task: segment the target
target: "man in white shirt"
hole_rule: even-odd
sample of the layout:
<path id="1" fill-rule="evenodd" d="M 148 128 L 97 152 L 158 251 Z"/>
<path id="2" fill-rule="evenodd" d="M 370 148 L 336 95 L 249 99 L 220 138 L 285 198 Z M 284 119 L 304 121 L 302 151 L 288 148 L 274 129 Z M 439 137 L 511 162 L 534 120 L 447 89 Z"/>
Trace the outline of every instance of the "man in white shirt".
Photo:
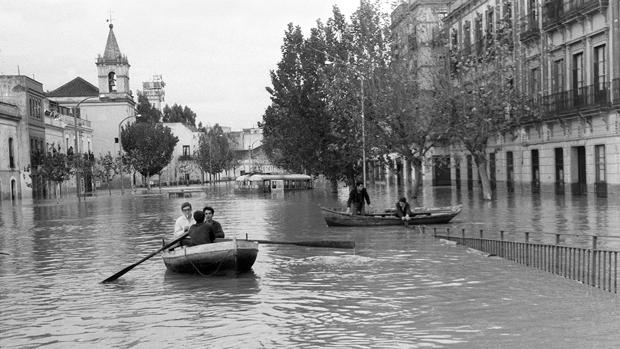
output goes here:
<path id="1" fill-rule="evenodd" d="M 174 237 L 175 239 L 179 237 L 188 230 L 191 225 L 195 224 L 195 222 L 192 213 L 192 207 L 189 202 L 185 202 L 181 205 L 182 215 L 176 219 L 175 223 L 174 232 Z"/>

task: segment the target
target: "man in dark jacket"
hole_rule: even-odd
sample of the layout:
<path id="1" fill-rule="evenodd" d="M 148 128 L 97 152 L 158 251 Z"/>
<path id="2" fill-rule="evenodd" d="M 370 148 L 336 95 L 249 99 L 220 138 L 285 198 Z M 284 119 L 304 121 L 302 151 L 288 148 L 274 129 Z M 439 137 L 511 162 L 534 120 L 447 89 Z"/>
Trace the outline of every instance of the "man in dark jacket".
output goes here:
<path id="1" fill-rule="evenodd" d="M 353 214 L 351 215 L 365 214 L 365 206 L 366 202 L 370 207 L 370 201 L 369 196 L 362 182 L 357 182 L 355 188 L 350 192 L 348 201 L 347 202 L 347 212 Z"/>
<path id="2" fill-rule="evenodd" d="M 211 243 L 215 240 L 215 233 L 214 229 L 212 225 L 204 222 L 205 216 L 203 211 L 194 211 L 193 217 L 196 223 L 192 225 L 189 229 L 189 233 L 187 237 L 182 241 L 182 246 L 194 246 L 202 244 Z"/>
<path id="3" fill-rule="evenodd" d="M 203 211 L 205 215 L 205 223 L 210 224 L 213 226 L 216 238 L 225 238 L 225 235 L 222 228 L 220 223 L 214 220 L 213 219 L 214 214 L 214 210 L 211 206 L 207 206 L 205 207 L 204 207 Z"/>

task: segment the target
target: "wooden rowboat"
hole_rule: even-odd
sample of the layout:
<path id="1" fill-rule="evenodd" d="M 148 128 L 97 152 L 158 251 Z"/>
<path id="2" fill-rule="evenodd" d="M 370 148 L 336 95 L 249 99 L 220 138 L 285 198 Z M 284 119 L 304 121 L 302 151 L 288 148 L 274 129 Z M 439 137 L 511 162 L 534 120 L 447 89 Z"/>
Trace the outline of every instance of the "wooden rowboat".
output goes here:
<path id="1" fill-rule="evenodd" d="M 256 259 L 258 251 L 258 242 L 245 240 L 227 239 L 219 239 L 213 243 L 187 247 L 176 247 L 162 252 L 163 261 L 169 271 L 181 273 L 188 273 L 209 275 L 218 274 L 224 274 L 232 272 L 239 273 L 249 271 L 252 267 Z"/>
<path id="2" fill-rule="evenodd" d="M 379 213 L 368 213 L 364 215 L 350 215 L 341 209 L 337 209 L 321 207 L 321 211 L 328 226 L 383 226 L 404 225 L 402 219 L 394 215 L 394 210 L 389 210 Z M 416 208 L 412 210 L 414 214 L 407 223 L 408 225 L 429 224 L 438 224 L 447 223 L 462 211 L 462 205 L 455 206 L 428 208 Z"/>

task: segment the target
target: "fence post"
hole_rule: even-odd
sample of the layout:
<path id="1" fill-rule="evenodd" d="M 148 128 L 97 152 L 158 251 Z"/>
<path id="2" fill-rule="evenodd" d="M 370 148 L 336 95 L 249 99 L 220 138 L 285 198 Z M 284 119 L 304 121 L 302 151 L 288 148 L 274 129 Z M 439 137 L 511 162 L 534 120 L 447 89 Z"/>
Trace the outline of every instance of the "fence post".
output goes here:
<path id="1" fill-rule="evenodd" d="M 484 230 L 480 229 L 480 235 L 479 246 L 479 250 L 482 251 L 487 252 L 487 251 L 483 249 L 483 231 Z"/>
<path id="2" fill-rule="evenodd" d="M 462 233 L 461 236 L 462 234 L 461 240 L 462 240 L 461 242 L 464 246 L 465 244 L 465 228 L 462 229 Z"/>
<path id="3" fill-rule="evenodd" d="M 597 247 L 597 236 L 592 236 L 592 243 L 591 272 L 591 286 L 596 286 L 596 257 L 597 251 L 596 253 Z"/>
<path id="4" fill-rule="evenodd" d="M 560 258 L 559 254 L 560 248 L 559 249 L 560 239 L 560 234 L 555 234 L 555 239 L 554 254 L 555 259 L 554 264 L 555 262 L 555 269 L 554 267 L 555 273 L 559 275 L 560 267 Z"/>
<path id="5" fill-rule="evenodd" d="M 505 251 L 504 232 L 502 229 L 500 232 L 500 238 L 501 242 L 500 243 L 500 247 L 499 252 L 500 252 L 499 256 L 503 258 L 505 257 Z"/>

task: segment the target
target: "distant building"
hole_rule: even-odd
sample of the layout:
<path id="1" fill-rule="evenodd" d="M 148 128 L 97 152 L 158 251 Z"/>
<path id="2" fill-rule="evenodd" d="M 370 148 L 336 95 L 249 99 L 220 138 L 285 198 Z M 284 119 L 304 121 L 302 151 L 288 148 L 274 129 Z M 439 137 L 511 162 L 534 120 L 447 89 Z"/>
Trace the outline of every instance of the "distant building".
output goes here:
<path id="1" fill-rule="evenodd" d="M 164 86 L 165 88 L 165 83 L 162 78 L 162 75 L 154 75 L 152 81 L 148 82 L 143 82 L 143 92 L 151 104 L 156 108 L 161 111 L 165 102 L 165 93 Z"/>
<path id="2" fill-rule="evenodd" d="M 21 118 L 17 105 L 7 103 L 0 101 L 0 200 L 16 200 L 21 198 L 22 174 L 26 174 L 21 165 L 26 159 L 27 152 L 22 151 L 19 146 L 20 138 L 18 131 Z"/>
<path id="3" fill-rule="evenodd" d="M 201 182 L 203 179 L 203 173 L 193 159 L 193 155 L 198 148 L 199 140 L 202 133 L 194 127 L 178 122 L 174 123 L 163 123 L 163 125 L 170 128 L 173 134 L 179 140 L 174 150 L 171 162 L 161 171 L 160 180 L 168 185 Z"/>
<path id="4" fill-rule="evenodd" d="M 284 173 L 285 171 L 272 164 L 266 156 L 263 150 L 263 133 L 261 128 L 247 128 L 240 131 L 236 131 L 230 132 L 230 137 L 233 141 L 233 149 L 235 150 L 238 161 L 238 166 L 232 169 L 235 177 L 248 173 L 258 172 L 265 173 Z"/>

